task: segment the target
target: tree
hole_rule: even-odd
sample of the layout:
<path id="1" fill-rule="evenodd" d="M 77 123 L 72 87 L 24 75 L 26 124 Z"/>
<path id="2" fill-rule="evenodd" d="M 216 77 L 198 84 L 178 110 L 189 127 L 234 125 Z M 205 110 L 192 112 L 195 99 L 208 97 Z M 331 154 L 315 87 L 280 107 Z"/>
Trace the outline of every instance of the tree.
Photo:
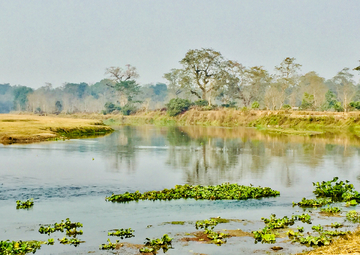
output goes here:
<path id="1" fill-rule="evenodd" d="M 111 67 L 107 68 L 105 74 L 109 75 L 109 79 L 112 80 L 112 83 L 107 83 L 106 85 L 113 88 L 118 92 L 120 106 L 124 106 L 129 102 L 133 100 L 134 96 L 140 93 L 140 86 L 136 83 L 135 79 L 139 77 L 139 75 L 136 70 L 136 68 L 126 64 L 127 69 L 123 69 L 119 67 Z"/>
<path id="2" fill-rule="evenodd" d="M 352 101 L 356 94 L 356 88 L 352 79 L 353 75 L 349 72 L 349 68 L 343 68 L 333 79 L 333 80 L 336 85 L 336 87 L 339 99 L 342 101 L 344 109 L 346 112 L 350 102 Z"/>
<path id="3" fill-rule="evenodd" d="M 285 101 L 287 96 L 291 94 L 290 98 L 292 102 L 289 102 L 294 105 L 296 103 L 297 87 L 299 80 L 299 76 L 298 72 L 301 68 L 301 64 L 295 63 L 295 58 L 286 57 L 280 64 L 281 65 L 274 67 L 277 73 L 276 78 L 276 88 L 278 92 L 279 97 L 278 98 L 280 109 Z"/>
<path id="4" fill-rule="evenodd" d="M 311 95 L 313 97 L 310 101 L 312 102 L 311 107 L 307 104 L 307 108 L 310 108 L 313 110 L 318 109 L 324 104 L 325 98 L 325 93 L 326 93 L 328 89 L 325 84 L 324 82 L 325 78 L 320 77 L 313 71 L 306 74 L 300 78 L 299 89 L 304 96 L 303 98 L 303 102 L 304 102 L 304 97 L 306 97 L 305 94 Z M 302 104 L 302 109 L 304 106 L 302 102 Z M 306 99 L 305 99 L 306 102 L 308 100 Z"/>
<path id="5" fill-rule="evenodd" d="M 228 77 L 227 69 L 234 64 L 232 61 L 228 61 L 224 59 L 220 52 L 215 51 L 212 49 L 207 49 L 203 48 L 201 49 L 189 50 L 180 62 L 183 66 L 182 69 L 172 69 L 170 73 L 167 73 L 163 76 L 169 81 L 171 85 L 188 91 L 200 99 L 207 100 L 211 105 L 211 98 L 217 91 L 221 85 L 224 85 L 224 81 Z"/>
<path id="6" fill-rule="evenodd" d="M 33 91 L 33 89 L 25 86 L 15 86 L 14 89 L 14 107 L 16 110 L 25 111 L 27 107 L 28 97 L 27 99 L 28 94 L 32 93 Z"/>

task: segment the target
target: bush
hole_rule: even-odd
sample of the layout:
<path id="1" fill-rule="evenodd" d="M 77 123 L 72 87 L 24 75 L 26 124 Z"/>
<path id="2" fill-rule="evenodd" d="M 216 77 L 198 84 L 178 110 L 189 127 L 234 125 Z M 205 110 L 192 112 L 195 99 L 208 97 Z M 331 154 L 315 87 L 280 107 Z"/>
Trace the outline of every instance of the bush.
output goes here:
<path id="1" fill-rule="evenodd" d="M 107 104 L 106 102 L 104 106 L 105 108 L 106 109 L 101 112 L 105 115 L 111 113 L 116 110 L 121 110 L 121 107 L 116 105 L 115 104 L 111 102 L 107 102 Z"/>
<path id="2" fill-rule="evenodd" d="M 236 108 L 236 102 L 234 101 L 230 101 L 229 103 L 223 104 L 220 106 L 227 108 Z"/>
<path id="3" fill-rule="evenodd" d="M 188 110 L 191 105 L 191 103 L 189 100 L 185 99 L 178 98 L 174 98 L 170 100 L 168 104 L 166 104 L 167 108 L 167 111 L 170 116 L 175 116 L 187 110 Z"/>
<path id="4" fill-rule="evenodd" d="M 125 115 L 131 115 L 131 114 L 136 112 L 137 109 L 135 105 L 130 103 L 128 103 L 122 107 L 121 110 L 122 114 Z"/>
<path id="5" fill-rule="evenodd" d="M 209 102 L 208 101 L 203 99 L 200 99 L 196 101 L 193 103 L 197 106 L 201 106 L 199 107 L 204 106 L 208 106 L 209 104 Z"/>
<path id="6" fill-rule="evenodd" d="M 286 104 L 282 106 L 282 109 L 286 110 L 287 109 L 292 109 L 292 107 L 288 104 Z"/>
<path id="7" fill-rule="evenodd" d="M 254 101 L 251 106 L 252 109 L 258 109 L 260 106 L 260 104 L 256 101 Z"/>

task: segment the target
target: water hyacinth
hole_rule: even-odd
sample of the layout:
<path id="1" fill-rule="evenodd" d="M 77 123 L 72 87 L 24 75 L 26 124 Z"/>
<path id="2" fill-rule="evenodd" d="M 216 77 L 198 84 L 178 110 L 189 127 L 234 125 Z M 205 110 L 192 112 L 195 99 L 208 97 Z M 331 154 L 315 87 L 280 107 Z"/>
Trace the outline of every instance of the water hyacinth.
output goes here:
<path id="1" fill-rule="evenodd" d="M 167 200 L 187 198 L 209 200 L 242 200 L 251 198 L 272 197 L 280 195 L 280 192 L 267 187 L 259 187 L 247 186 L 235 184 L 223 183 L 223 184 L 214 186 L 188 185 L 176 185 L 175 188 L 169 189 L 165 189 L 161 191 L 150 191 L 143 193 L 138 192 L 132 193 L 127 192 L 117 195 L 113 194 L 109 197 L 105 197 L 107 201 L 116 202 L 123 202 L 143 200 Z"/>

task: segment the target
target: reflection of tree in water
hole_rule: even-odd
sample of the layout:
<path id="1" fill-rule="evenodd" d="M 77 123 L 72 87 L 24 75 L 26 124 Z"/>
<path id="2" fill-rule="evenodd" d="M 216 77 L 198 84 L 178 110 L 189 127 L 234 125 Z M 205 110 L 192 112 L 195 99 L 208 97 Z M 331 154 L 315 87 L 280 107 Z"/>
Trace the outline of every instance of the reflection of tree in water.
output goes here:
<path id="1" fill-rule="evenodd" d="M 315 171 L 324 163 L 324 160 L 333 160 L 337 167 L 350 169 L 352 156 L 360 151 L 356 147 L 344 145 L 330 145 L 322 140 L 303 140 L 306 142 L 293 142 L 291 138 L 281 137 L 274 137 L 262 134 L 253 130 L 238 133 L 229 138 L 227 134 L 222 137 L 218 133 L 212 136 L 208 127 L 203 137 L 201 134 L 203 128 L 183 127 L 181 128 L 172 128 L 170 134 L 168 133 L 167 137 L 171 146 L 167 163 L 176 168 L 180 168 L 184 169 L 186 177 L 186 182 L 190 184 L 215 184 L 225 181 L 237 181 L 247 178 L 255 178 L 259 179 L 264 178 L 267 171 L 278 177 L 284 185 L 289 187 L 296 180 L 297 176 L 301 176 L 299 165 L 303 165 Z M 255 136 L 254 132 L 260 134 Z"/>

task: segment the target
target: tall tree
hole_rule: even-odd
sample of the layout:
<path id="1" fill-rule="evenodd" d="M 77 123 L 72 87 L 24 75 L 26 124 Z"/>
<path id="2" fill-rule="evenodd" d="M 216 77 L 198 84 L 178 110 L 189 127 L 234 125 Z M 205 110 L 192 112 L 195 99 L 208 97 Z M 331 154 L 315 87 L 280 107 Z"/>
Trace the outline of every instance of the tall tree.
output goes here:
<path id="1" fill-rule="evenodd" d="M 337 93 L 340 100 L 342 101 L 344 110 L 345 110 L 346 112 L 349 107 L 349 103 L 352 101 L 356 94 L 356 88 L 354 84 L 354 81 L 352 80 L 353 76 L 349 71 L 349 68 L 343 68 L 333 79 L 333 80 L 336 85 Z"/>
<path id="2" fill-rule="evenodd" d="M 328 89 L 324 83 L 325 79 L 317 75 L 316 72 L 313 71 L 306 74 L 300 78 L 300 82 L 299 87 L 300 85 L 300 91 L 304 96 L 305 98 L 305 93 L 311 96 L 312 96 L 313 103 L 312 104 L 310 108 L 314 110 L 319 108 L 324 104 L 325 100 L 325 94 L 328 90 Z"/>
<path id="3" fill-rule="evenodd" d="M 107 83 L 108 86 L 114 88 L 118 93 L 119 97 L 119 101 L 122 106 L 133 99 L 140 91 L 140 86 L 136 83 L 135 79 L 139 77 L 139 75 L 136 70 L 136 68 L 128 64 L 126 70 L 119 67 L 111 67 L 107 68 L 105 74 L 109 75 L 109 79 L 113 81 L 112 83 Z"/>
<path id="4" fill-rule="evenodd" d="M 200 99 L 208 100 L 211 104 L 211 99 L 214 94 L 218 90 L 220 86 L 224 84 L 224 79 L 227 75 L 227 68 L 233 65 L 233 62 L 225 60 L 221 53 L 212 49 L 207 49 L 203 48 L 199 49 L 189 50 L 180 62 L 183 65 L 182 69 L 172 69 L 170 73 L 165 74 L 164 77 L 169 80 L 170 83 L 175 83 L 176 86 L 188 91 Z"/>

